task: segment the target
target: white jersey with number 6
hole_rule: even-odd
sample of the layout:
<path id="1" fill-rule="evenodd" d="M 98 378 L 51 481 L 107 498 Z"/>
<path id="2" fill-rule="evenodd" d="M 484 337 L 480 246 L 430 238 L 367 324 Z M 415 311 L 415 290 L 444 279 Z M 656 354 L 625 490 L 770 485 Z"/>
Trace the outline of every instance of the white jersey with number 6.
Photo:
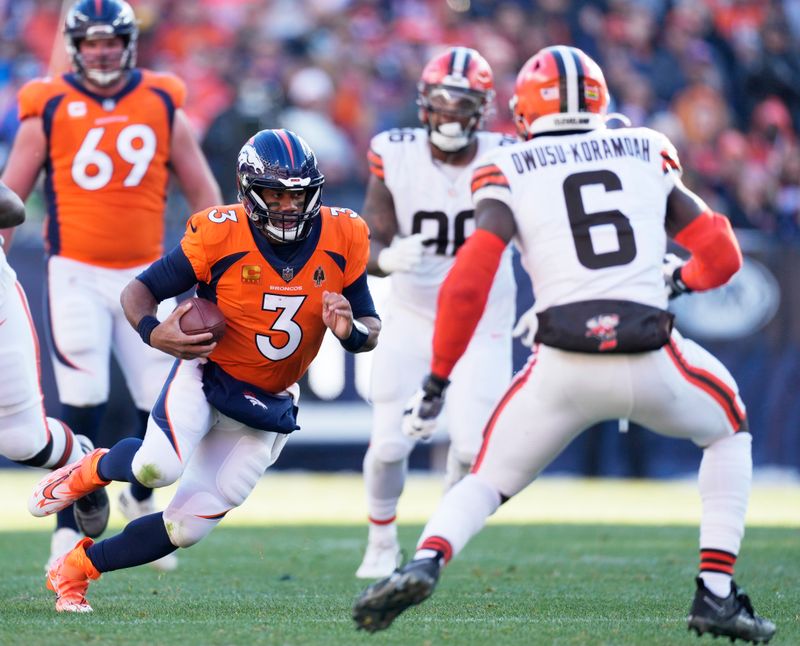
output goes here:
<path id="1" fill-rule="evenodd" d="M 530 141 L 493 150 L 479 161 L 472 186 L 474 202 L 488 198 L 505 202 L 514 213 L 517 229 L 517 241 L 536 290 L 536 311 L 540 312 L 552 306 L 594 299 L 628 300 L 664 309 L 666 305 L 661 266 L 666 246 L 665 217 L 666 199 L 680 174 L 680 167 L 675 149 L 664 135 L 646 128 L 599 129 L 591 133 L 538 136 Z"/>

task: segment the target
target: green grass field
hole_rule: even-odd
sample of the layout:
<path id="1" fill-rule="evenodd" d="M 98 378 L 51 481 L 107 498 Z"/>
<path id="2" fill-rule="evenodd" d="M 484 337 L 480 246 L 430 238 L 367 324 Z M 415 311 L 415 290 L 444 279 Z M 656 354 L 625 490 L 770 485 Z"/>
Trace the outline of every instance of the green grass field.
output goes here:
<path id="1" fill-rule="evenodd" d="M 50 521 L 28 517 L 24 502 L 36 474 L 18 471 L 0 474 L 0 492 L 8 514 L 0 531 L 0 644 L 143 644 L 398 645 L 659 644 L 712 644 L 708 635 L 701 640 L 686 631 L 685 618 L 692 596 L 697 560 L 697 497 L 692 483 L 542 480 L 507 505 L 447 569 L 431 600 L 401 616 L 389 630 L 372 636 L 355 630 L 349 613 L 352 602 L 364 584 L 353 577 L 365 543 L 364 502 L 358 477 L 267 474 L 250 500 L 202 543 L 181 553 L 181 567 L 174 573 L 160 574 L 146 567 L 110 573 L 91 585 L 89 598 L 96 611 L 90 615 L 60 615 L 53 611 L 53 595 L 45 589 L 42 565 L 48 550 Z M 779 625 L 773 644 L 800 644 L 800 488 L 796 485 L 755 486 L 749 517 L 749 527 L 737 568 L 737 580 L 747 588 L 758 610 Z M 401 541 L 411 552 L 424 520 L 434 507 L 440 492 L 439 478 L 413 477 L 401 505 Z M 109 536 L 122 525 L 115 514 Z M 159 492 L 162 503 L 170 492 Z"/>

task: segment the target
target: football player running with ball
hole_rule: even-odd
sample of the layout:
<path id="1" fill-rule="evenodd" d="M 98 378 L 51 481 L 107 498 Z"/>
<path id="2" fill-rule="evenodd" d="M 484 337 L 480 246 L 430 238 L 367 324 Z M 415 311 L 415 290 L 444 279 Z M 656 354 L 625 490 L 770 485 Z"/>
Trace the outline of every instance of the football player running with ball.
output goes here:
<path id="1" fill-rule="evenodd" d="M 96 444 L 109 393 L 110 352 L 116 357 L 138 412 L 139 436 L 144 433 L 147 417 L 170 366 L 169 358 L 150 348 L 142 348 L 119 306 L 119 294 L 127 283 L 163 253 L 164 210 L 169 174 L 174 172 L 193 212 L 220 202 L 222 197 L 182 110 L 187 88 L 177 77 L 136 67 L 138 28 L 131 6 L 122 0 L 78 0 L 67 11 L 63 35 L 73 72 L 30 81 L 18 92 L 20 123 L 2 180 L 24 200 L 29 196 L 42 169 L 45 173 L 47 270 L 50 349 L 63 420 L 77 432 L 87 436 Z M 120 493 L 120 509 L 129 520 L 154 511 L 152 490 L 134 485 Z M 51 561 L 72 547 L 88 528 L 71 522 L 69 509 L 58 520 L 51 547 Z M 175 556 L 153 565 L 167 571 L 177 566 Z M 166 302 L 164 312 L 175 306 Z"/>
<path id="2" fill-rule="evenodd" d="M 435 427 L 404 434 L 400 428 L 404 406 L 426 372 L 431 356 L 431 340 L 440 286 L 453 264 L 455 254 L 475 228 L 470 183 L 479 155 L 515 140 L 500 134 L 480 131 L 494 101 L 493 78 L 490 66 L 476 50 L 455 46 L 432 58 L 422 72 L 417 103 L 423 128 L 389 130 L 374 137 L 367 157 L 371 173 L 363 213 L 371 231 L 370 273 L 390 276 L 391 286 L 381 343 L 375 353 L 371 377 L 372 427 L 370 441 L 363 464 L 369 522 L 368 547 L 355 576 L 372 579 L 391 574 L 398 562 L 399 551 L 396 523 L 397 506 L 404 487 L 409 456 L 417 441 L 429 439 Z M 488 305 L 468 349 L 455 368 L 445 415 L 450 438 L 445 485 L 448 489 L 466 474 L 480 447 L 482 429 L 512 374 L 511 335 L 515 309 L 515 287 L 509 250 L 504 253 L 492 287 Z M 472 378 L 476 371 L 488 376 L 483 380 Z"/>
<path id="3" fill-rule="evenodd" d="M 319 350 L 328 328 L 349 352 L 365 352 L 376 346 L 380 325 L 367 284 L 368 228 L 353 210 L 322 206 L 320 199 L 324 180 L 312 151 L 301 137 L 287 130 L 263 130 L 252 137 L 241 149 L 236 168 L 241 203 L 210 208 L 192 215 L 179 245 L 132 281 L 120 297 L 128 320 L 147 344 L 177 358 L 150 417 L 144 441 L 128 437 L 108 450 L 99 448 L 72 467 L 58 471 L 38 484 L 28 506 L 36 516 L 53 513 L 78 497 L 107 485 L 112 480 L 136 482 L 149 487 L 163 487 L 180 480 L 174 497 L 163 512 L 145 516 L 128 524 L 121 534 L 95 544 L 86 537 L 48 572 L 48 586 L 57 593 L 56 610 L 75 612 L 92 611 L 85 597 L 89 582 L 105 572 L 147 563 L 200 541 L 232 510 L 243 503 L 267 468 L 274 463 L 296 425 L 298 382 Z M 196 286 L 199 297 L 215 302 L 225 316 L 227 329 L 219 343 L 211 343 L 211 332 L 188 336 L 181 331 L 178 319 L 192 307 L 191 300 L 181 304 L 162 323 L 155 317 L 157 303 Z"/>
<path id="4" fill-rule="evenodd" d="M 699 574 L 688 620 L 690 630 L 765 643 L 776 633 L 774 624 L 756 614 L 749 599 L 732 579 L 743 533 L 752 475 L 751 440 L 745 409 L 732 376 L 710 353 L 672 330 L 672 317 L 666 309 L 668 296 L 710 289 L 726 283 L 742 264 L 741 253 L 728 219 L 712 211 L 681 183 L 681 163 L 666 136 L 646 128 L 606 129 L 608 90 L 600 67 L 581 50 L 557 45 L 541 50 L 522 66 L 511 103 L 521 143 L 497 149 L 483 157 L 472 181 L 478 231 L 466 242 L 441 290 L 430 372 L 403 422 L 408 428 L 426 432 L 443 407 L 448 377 L 467 346 L 484 308 L 495 272 L 510 239 L 517 239 L 536 290 L 539 328 L 530 362 L 513 380 L 485 428 L 483 444 L 470 474 L 448 492 L 424 529 L 413 561 L 364 590 L 352 612 L 358 627 L 372 632 L 388 627 L 399 613 L 431 596 L 443 566 L 464 547 L 502 503 L 524 489 L 582 430 L 607 419 L 627 418 L 666 436 L 690 440 L 703 450 L 698 482 L 702 503 Z M 662 271 L 668 236 L 692 252 L 687 263 Z"/>

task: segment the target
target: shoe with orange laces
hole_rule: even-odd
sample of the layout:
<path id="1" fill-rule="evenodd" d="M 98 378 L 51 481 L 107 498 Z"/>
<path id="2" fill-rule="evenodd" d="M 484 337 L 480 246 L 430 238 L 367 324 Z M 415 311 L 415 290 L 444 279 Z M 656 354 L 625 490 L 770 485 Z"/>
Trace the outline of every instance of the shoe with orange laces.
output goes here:
<path id="1" fill-rule="evenodd" d="M 82 538 L 73 549 L 57 560 L 47 574 L 47 588 L 56 593 L 56 611 L 61 612 L 85 613 L 93 611 L 85 596 L 90 579 L 95 580 L 102 575 L 91 562 L 86 553 L 86 548 L 94 544 L 91 538 Z"/>
<path id="2" fill-rule="evenodd" d="M 62 510 L 80 498 L 110 483 L 100 479 L 97 473 L 97 464 L 99 460 L 109 450 L 100 448 L 85 455 L 82 459 L 51 472 L 38 483 L 28 502 L 28 509 L 33 516 L 40 517 L 46 516 Z"/>

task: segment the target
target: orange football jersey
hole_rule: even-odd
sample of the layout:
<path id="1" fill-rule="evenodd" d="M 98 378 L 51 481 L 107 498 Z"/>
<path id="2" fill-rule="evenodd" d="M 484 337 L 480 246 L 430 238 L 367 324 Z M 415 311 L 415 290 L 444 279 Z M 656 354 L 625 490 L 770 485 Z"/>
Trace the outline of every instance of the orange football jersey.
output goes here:
<path id="1" fill-rule="evenodd" d="M 323 206 L 307 243 L 288 261 L 281 261 L 263 241 L 258 246 L 241 203 L 201 211 L 191 217 L 180 246 L 192 266 L 199 283 L 198 295 L 216 300 L 226 318 L 227 332 L 210 356 L 228 375 L 272 393 L 281 392 L 301 378 L 318 352 L 327 328 L 322 319 L 322 291 L 340 292 L 365 273 L 369 250 L 369 236 L 366 224 L 354 211 Z"/>
<path id="2" fill-rule="evenodd" d="M 117 268 L 133 267 L 151 262 L 161 256 L 163 240 L 163 215 L 167 188 L 173 114 L 184 102 L 186 91 L 184 84 L 175 76 L 136 69 L 131 73 L 128 83 L 114 97 L 101 97 L 84 88 L 73 74 L 30 81 L 18 92 L 20 119 L 38 117 L 42 119 L 47 142 L 45 191 L 48 211 L 45 233 L 49 253 L 104 267 Z"/>

